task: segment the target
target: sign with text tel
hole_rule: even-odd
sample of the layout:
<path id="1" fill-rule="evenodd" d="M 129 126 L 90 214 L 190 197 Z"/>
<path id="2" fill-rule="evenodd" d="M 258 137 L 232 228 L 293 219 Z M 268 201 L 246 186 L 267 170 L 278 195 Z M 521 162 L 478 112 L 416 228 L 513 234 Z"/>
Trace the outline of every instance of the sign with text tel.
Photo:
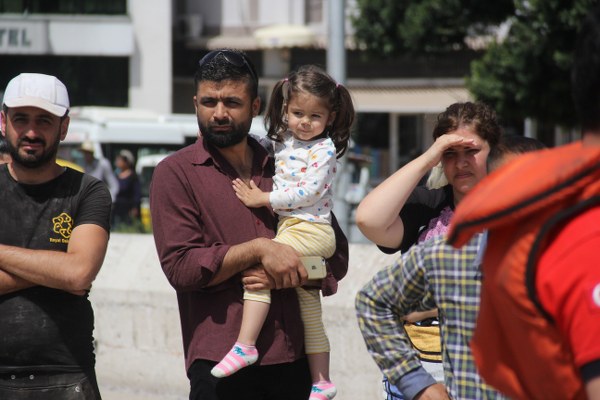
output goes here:
<path id="1" fill-rule="evenodd" d="M 0 54 L 47 54 L 49 50 L 48 29 L 48 23 L 45 21 L 10 21 L 0 19 Z"/>

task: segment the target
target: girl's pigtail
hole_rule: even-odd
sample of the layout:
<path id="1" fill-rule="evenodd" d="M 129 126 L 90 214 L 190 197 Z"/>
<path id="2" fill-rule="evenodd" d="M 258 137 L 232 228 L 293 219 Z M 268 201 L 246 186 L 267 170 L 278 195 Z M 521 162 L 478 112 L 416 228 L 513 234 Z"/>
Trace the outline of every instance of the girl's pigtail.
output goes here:
<path id="1" fill-rule="evenodd" d="M 332 125 L 330 135 L 336 147 L 336 157 L 339 158 L 343 156 L 348 149 L 350 137 L 351 129 L 355 116 L 355 111 L 350 93 L 344 85 L 337 83 L 335 91 L 336 95 L 334 110 L 336 113 L 336 117 Z"/>
<path id="2" fill-rule="evenodd" d="M 285 114 L 286 101 L 284 99 L 284 84 L 287 83 L 287 79 L 276 83 L 273 89 L 270 99 L 268 107 L 265 114 L 265 127 L 267 130 L 267 135 L 270 139 L 278 141 L 280 140 L 280 133 L 287 129 L 287 125 L 283 118 Z M 289 83 L 286 85 L 289 91 Z M 287 96 L 287 89 L 286 94 Z"/>

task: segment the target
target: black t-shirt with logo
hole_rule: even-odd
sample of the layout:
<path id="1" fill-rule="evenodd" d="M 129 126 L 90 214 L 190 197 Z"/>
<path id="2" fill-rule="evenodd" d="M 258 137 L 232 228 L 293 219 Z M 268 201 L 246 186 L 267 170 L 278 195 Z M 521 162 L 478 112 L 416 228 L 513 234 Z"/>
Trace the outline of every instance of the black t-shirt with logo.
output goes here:
<path id="1" fill-rule="evenodd" d="M 94 320 L 92 307 L 87 296 L 77 296 L 61 290 L 40 286 L 29 288 L 0 296 L 0 372 L 12 372 L 20 369 L 28 371 L 79 371 L 93 368 L 95 361 L 93 350 L 93 335 Z M 97 179 L 68 168 L 58 177 L 48 182 L 37 185 L 18 184 L 10 175 L 6 165 L 1 165 L 0 173 L 0 243 L 23 248 L 66 252 L 72 231 L 77 226 L 84 224 L 96 224 L 109 231 L 111 197 L 106 185 Z"/>

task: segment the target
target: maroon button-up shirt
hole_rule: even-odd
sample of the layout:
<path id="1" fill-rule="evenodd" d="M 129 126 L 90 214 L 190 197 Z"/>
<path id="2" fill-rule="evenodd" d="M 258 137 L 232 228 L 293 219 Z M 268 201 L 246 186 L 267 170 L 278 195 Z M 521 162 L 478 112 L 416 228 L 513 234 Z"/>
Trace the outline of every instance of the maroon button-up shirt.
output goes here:
<path id="1" fill-rule="evenodd" d="M 150 199 L 154 238 L 163 270 L 170 283 L 177 292 L 187 370 L 195 359 L 219 361 L 236 341 L 242 319 L 243 293 L 240 274 L 218 285 L 206 287 L 214 273 L 219 269 L 229 247 L 261 237 L 274 238 L 278 219 L 268 207 L 248 208 L 236 197 L 232 188 L 232 179 L 239 177 L 231 165 L 214 149 L 201 140 L 164 159 L 154 171 Z M 269 313 L 256 345 L 260 355 L 258 365 L 264 365 L 290 362 L 303 357 L 303 331 L 297 297 L 294 288 L 271 291 L 272 300 Z M 338 280 L 346 274 L 348 263 L 348 242 L 335 221 L 337 252 L 329 261 L 330 272 L 323 283 L 323 294 L 335 294 Z M 264 191 L 272 191 L 273 161 L 262 146 L 250 137 L 248 141 L 254 153 L 252 179 Z"/>

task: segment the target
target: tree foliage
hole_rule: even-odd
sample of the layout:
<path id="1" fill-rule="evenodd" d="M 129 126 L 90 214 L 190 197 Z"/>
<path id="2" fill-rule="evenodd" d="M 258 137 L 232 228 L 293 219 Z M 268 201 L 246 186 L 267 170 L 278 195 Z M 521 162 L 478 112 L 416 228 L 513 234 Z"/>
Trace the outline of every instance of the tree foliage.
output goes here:
<path id="1" fill-rule="evenodd" d="M 546 123 L 571 127 L 577 122 L 570 92 L 570 70 L 576 35 L 582 18 L 599 0 L 492 0 L 357 0 L 359 12 L 353 20 L 356 42 L 368 53 L 386 57 L 395 57 L 409 53 L 429 53 L 450 52 L 467 47 L 467 38 L 485 37 L 501 25 L 508 28 L 506 35 L 486 47 L 481 58 L 471 63 L 471 74 L 467 81 L 468 87 L 477 99 L 492 105 L 505 120 L 516 120 L 531 117 Z"/>
<path id="2" fill-rule="evenodd" d="M 488 34 L 491 27 L 495 27 L 514 12 L 513 0 L 495 0 L 491 1 L 473 0 L 357 0 L 358 14 L 352 19 L 357 43 L 368 52 L 379 56 L 392 57 L 408 53 L 431 53 L 464 49 L 466 46 L 464 37 Z"/>
<path id="3" fill-rule="evenodd" d="M 576 124 L 576 115 L 571 96 L 570 72 L 577 31 L 584 15 L 597 0 L 576 0 L 569 2 L 558 0 L 531 0 L 527 1 L 515 1 L 517 6 L 516 13 L 509 19 L 510 29 L 504 41 L 491 45 L 482 58 L 472 63 L 468 86 L 475 97 L 494 106 L 500 115 L 508 119 L 531 117 L 546 123 L 572 127 Z"/>

